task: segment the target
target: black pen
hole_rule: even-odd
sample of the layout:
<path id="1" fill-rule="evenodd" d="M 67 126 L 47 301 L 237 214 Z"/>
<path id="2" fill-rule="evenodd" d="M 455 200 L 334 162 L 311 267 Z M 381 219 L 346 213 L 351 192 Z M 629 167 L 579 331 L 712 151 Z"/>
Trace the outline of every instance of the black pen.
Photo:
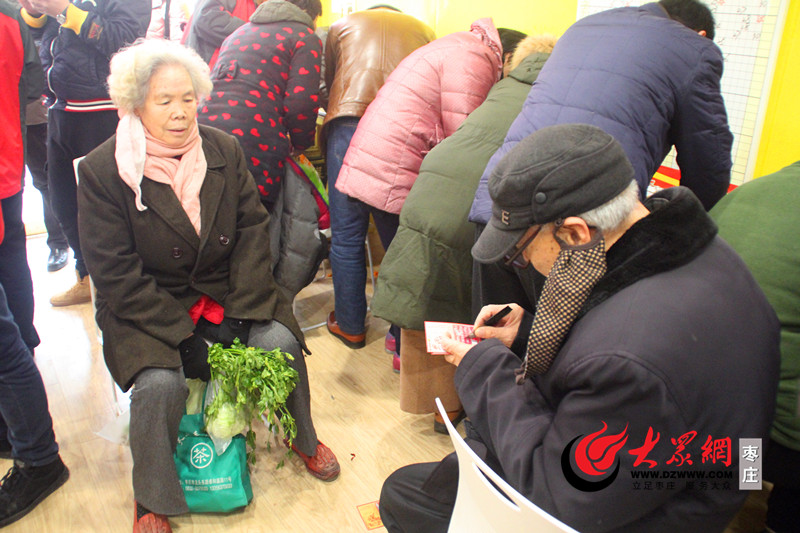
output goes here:
<path id="1" fill-rule="evenodd" d="M 505 306 L 504 308 L 494 315 L 493 315 L 486 320 L 479 327 L 485 327 L 483 326 L 491 327 L 495 326 L 502 318 L 509 314 L 513 309 L 509 306 Z M 473 333 L 469 335 L 468 339 L 480 339 Z"/>
<path id="2" fill-rule="evenodd" d="M 506 306 L 495 314 L 490 317 L 486 320 L 484 322 L 480 327 L 486 326 L 491 327 L 495 326 L 502 318 L 509 314 L 512 310 L 511 306 Z"/>

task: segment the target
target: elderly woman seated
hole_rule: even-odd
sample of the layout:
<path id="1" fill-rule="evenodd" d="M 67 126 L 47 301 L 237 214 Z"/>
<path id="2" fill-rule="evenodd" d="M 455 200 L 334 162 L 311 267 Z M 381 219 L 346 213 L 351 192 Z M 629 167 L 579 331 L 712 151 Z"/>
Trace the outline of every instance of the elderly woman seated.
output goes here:
<path id="1" fill-rule="evenodd" d="M 112 58 L 109 92 L 121 115 L 116 135 L 88 155 L 79 165 L 80 235 L 89 272 L 97 289 L 97 321 L 104 334 L 104 358 L 115 381 L 125 390 L 132 388 L 130 414 L 130 445 L 134 463 L 132 476 L 136 509 L 134 531 L 171 531 L 166 516 L 188 512 L 172 457 L 188 391 L 183 378 L 210 378 L 206 340 L 230 344 L 236 336 L 246 344 L 271 349 L 277 347 L 296 356 L 291 364 L 301 376 L 286 405 L 297 422 L 298 433 L 292 448 L 304 461 L 310 473 L 326 481 L 337 477 L 340 468 L 334 454 L 317 439 L 310 413 L 310 395 L 303 350 L 307 351 L 299 325 L 272 278 L 267 226 L 269 217 L 262 205 L 240 144 L 228 134 L 196 123 L 196 108 L 211 89 L 208 67 L 196 53 L 175 43 L 152 40 L 137 43 Z"/>

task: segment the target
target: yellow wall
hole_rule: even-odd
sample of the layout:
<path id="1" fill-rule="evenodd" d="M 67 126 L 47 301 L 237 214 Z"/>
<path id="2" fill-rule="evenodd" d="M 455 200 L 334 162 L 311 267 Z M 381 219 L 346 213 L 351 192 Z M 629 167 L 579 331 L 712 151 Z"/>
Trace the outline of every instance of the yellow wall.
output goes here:
<path id="1" fill-rule="evenodd" d="M 479 17 L 492 16 L 497 27 L 507 27 L 529 33 L 551 33 L 559 37 L 575 20 L 577 11 L 577 0 L 496 0 L 492 2 L 483 0 L 322 0 L 324 14 L 317 23 L 321 26 L 327 25 L 339 18 L 344 7 L 349 5 L 355 10 L 367 8 L 378 3 L 391 4 L 427 22 L 439 36 L 468 29 L 471 22 Z M 783 32 L 777 62 L 754 171 L 755 178 L 773 172 L 800 159 L 800 99 L 796 96 L 800 88 L 800 0 L 788 0 L 789 7 Z"/>
<path id="2" fill-rule="evenodd" d="M 428 23 L 439 37 L 453 32 L 468 30 L 473 20 L 483 17 L 492 17 L 497 27 L 506 27 L 529 33 L 551 33 L 559 36 L 575 21 L 577 9 L 577 0 L 498 0 L 493 4 L 483 0 L 322 0 L 323 14 L 318 21 L 318 26 L 328 25 L 340 17 L 343 10 L 352 5 L 356 10 L 365 9 L 378 3 L 392 5 Z"/>
<path id="3" fill-rule="evenodd" d="M 432 26 L 438 36 L 458 31 L 468 30 L 472 21 L 481 17 L 492 16 L 496 27 L 510 28 L 530 34 L 539 33 L 549 33 L 559 36 L 576 20 L 577 0 L 497 0 L 491 3 L 484 0 L 439 0 Z"/>
<path id="4" fill-rule="evenodd" d="M 754 175 L 758 177 L 774 172 L 800 159 L 800 99 L 797 94 L 800 89 L 800 0 L 791 0 L 784 28 L 763 129 Z"/>

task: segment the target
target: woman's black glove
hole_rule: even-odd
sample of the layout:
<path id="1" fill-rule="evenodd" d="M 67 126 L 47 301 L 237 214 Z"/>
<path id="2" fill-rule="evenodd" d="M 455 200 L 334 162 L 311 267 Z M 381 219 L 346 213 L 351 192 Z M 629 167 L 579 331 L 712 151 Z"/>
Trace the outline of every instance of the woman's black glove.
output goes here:
<path id="1" fill-rule="evenodd" d="M 228 347 L 232 345 L 236 337 L 241 343 L 246 345 L 248 342 L 252 321 L 226 317 L 222 321 L 219 328 L 218 340 L 224 347 Z"/>
<path id="2" fill-rule="evenodd" d="M 210 381 L 210 367 L 208 361 L 208 345 L 202 337 L 193 333 L 191 336 L 183 340 L 178 346 L 181 359 L 183 364 L 185 378 L 198 379 L 205 381 Z"/>

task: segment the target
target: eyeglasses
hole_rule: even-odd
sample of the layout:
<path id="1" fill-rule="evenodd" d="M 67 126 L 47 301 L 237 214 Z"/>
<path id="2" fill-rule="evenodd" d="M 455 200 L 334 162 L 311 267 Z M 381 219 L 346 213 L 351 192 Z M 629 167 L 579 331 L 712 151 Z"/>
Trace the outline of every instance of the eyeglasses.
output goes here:
<path id="1" fill-rule="evenodd" d="M 536 237 L 543 226 L 539 225 L 530 235 L 520 242 L 515 245 L 513 252 L 505 256 L 504 261 L 506 266 L 523 269 L 528 266 L 529 262 L 522 254 L 524 251 Z"/>

